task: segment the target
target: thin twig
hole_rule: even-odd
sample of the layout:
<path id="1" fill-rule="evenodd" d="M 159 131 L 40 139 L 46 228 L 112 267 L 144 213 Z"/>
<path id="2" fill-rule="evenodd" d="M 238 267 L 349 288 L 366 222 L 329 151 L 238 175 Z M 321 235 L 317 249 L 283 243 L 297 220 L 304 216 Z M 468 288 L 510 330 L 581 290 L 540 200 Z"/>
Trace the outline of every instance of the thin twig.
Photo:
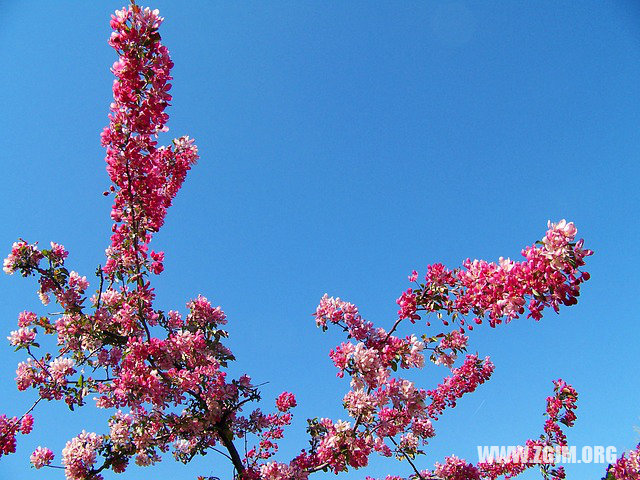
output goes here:
<path id="1" fill-rule="evenodd" d="M 398 444 L 392 436 L 388 437 L 395 446 L 396 446 L 396 450 L 400 452 L 408 462 L 411 466 L 418 477 L 422 480 L 429 480 L 422 476 L 422 475 L 413 462 L 406 452 L 405 452 L 401 449 L 398 448 Z"/>

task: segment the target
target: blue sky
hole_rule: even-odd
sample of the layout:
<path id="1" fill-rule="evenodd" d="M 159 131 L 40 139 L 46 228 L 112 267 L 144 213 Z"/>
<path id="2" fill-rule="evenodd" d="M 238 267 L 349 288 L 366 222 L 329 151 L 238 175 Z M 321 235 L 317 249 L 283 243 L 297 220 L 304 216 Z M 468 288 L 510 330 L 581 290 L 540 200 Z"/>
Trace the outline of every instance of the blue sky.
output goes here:
<path id="1" fill-rule="evenodd" d="M 640 442 L 640 415 L 638 366 L 638 159 L 640 152 L 640 7 L 634 1 L 535 2 L 158 2 L 152 4 L 167 18 L 161 32 L 175 62 L 170 134 L 195 136 L 201 154 L 154 245 L 166 251 L 166 272 L 157 280 L 158 306 L 183 309 L 185 301 L 201 293 L 227 311 L 237 372 L 247 372 L 258 382 L 268 381 L 263 393 L 269 400 L 285 389 L 297 394 L 299 405 L 280 459 L 289 459 L 303 444 L 306 417 L 342 417 L 341 400 L 349 385 L 337 378 L 327 354 L 341 339 L 337 332 L 320 333 L 310 316 L 324 292 L 356 302 L 365 317 L 384 327 L 392 325 L 408 272 L 440 260 L 453 268 L 466 258 L 518 257 L 521 248 L 544 235 L 547 219 L 572 219 L 596 256 L 589 258 L 590 279 L 577 306 L 535 322 L 523 319 L 497 329 L 477 328 L 471 340 L 471 350 L 490 355 L 497 367 L 492 379 L 435 424 L 438 435 L 419 464 L 424 468 L 452 453 L 476 461 L 476 445 L 514 445 L 539 434 L 551 381 L 561 376 L 579 390 L 578 422 L 568 436 L 573 445 L 613 445 L 622 451 Z M 88 277 L 103 260 L 109 233 L 109 200 L 100 195 L 109 185 L 98 134 L 106 123 L 115 54 L 107 45 L 109 16 L 121 2 L 39 1 L 0 1 L 0 87 L 2 101 L 0 162 L 4 187 L 0 191 L 0 242 L 7 254 L 14 239 L 63 243 L 71 252 L 68 264 Z M 50 446 L 59 455 L 65 441 L 84 429 L 104 432 L 104 414 L 90 408 L 72 415 L 62 405 L 48 404 L 37 410 L 35 432 L 20 439 L 18 453 L 0 460 L 0 478 L 63 478 L 62 472 L 29 470 L 28 455 L 38 444 Z M 0 276 L 0 312 L 5 332 L 15 328 L 18 311 L 39 308 L 33 280 Z M 17 415 L 33 401 L 33 392 L 18 394 L 13 381 L 15 366 L 23 358 L 6 345 L 0 349 L 0 412 Z M 211 455 L 186 467 L 169 460 L 152 469 L 131 468 L 125 476 L 132 480 L 159 474 L 191 478 L 198 474 L 229 476 L 225 460 Z M 409 473 L 408 466 L 391 460 L 374 461 L 368 470 L 343 475 L 348 479 Z M 605 465 L 568 465 L 569 478 L 600 478 Z M 444 370 L 429 367 L 414 378 L 429 389 L 443 377 Z"/>

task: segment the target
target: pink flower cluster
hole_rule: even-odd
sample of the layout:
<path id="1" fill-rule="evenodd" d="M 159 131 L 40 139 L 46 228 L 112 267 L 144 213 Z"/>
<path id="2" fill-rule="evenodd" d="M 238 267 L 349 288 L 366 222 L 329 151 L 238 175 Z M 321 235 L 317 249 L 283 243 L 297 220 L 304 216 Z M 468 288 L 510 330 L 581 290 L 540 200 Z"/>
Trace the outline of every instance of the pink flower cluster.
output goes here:
<path id="1" fill-rule="evenodd" d="M 549 306 L 555 309 L 561 304 L 572 305 L 579 292 L 579 284 L 588 279 L 588 274 L 577 271 L 590 251 L 582 249 L 582 241 L 573 243 L 576 231 L 572 223 L 562 222 L 550 225 L 543 241 L 522 251 L 527 261 L 518 263 L 503 259 L 497 264 L 477 260 L 465 262 L 464 268 L 451 271 L 438 263 L 427 268 L 426 282 L 404 292 L 397 302 L 400 307 L 398 320 L 388 333 L 363 319 L 355 306 L 338 298 L 323 297 L 315 312 L 316 324 L 324 330 L 330 325 L 338 325 L 353 341 L 343 342 L 329 353 L 337 368 L 339 378 L 347 374 L 351 377 L 351 389 L 343 399 L 345 409 L 356 421 L 348 428 L 325 419 L 309 428 L 317 446 L 315 463 L 337 472 L 366 465 L 366 457 L 374 451 L 386 456 L 395 455 L 399 458 L 412 458 L 421 452 L 418 447 L 436 434 L 429 420 L 437 420 L 446 408 L 454 408 L 462 395 L 472 392 L 491 377 L 494 367 L 488 357 L 482 360 L 476 355 L 468 355 L 461 366 L 453 368 L 459 353 L 466 351 L 469 338 L 462 333 L 466 323 L 465 316 L 472 312 L 478 325 L 487 316 L 492 326 L 519 317 L 529 299 L 530 315 L 537 319 L 542 308 Z M 563 445 L 566 440 L 558 424 L 573 425 L 576 393 L 561 381 L 556 386 L 556 395 L 548 399 L 548 419 L 544 427 L 548 444 Z M 424 350 L 431 350 L 431 361 L 451 368 L 451 375 L 435 388 L 427 391 L 415 387 L 411 381 L 393 377 L 397 368 L 421 368 L 424 364 Z M 452 321 L 459 324 L 459 329 L 430 336 L 398 338 L 392 334 L 404 318 L 413 323 L 420 318 L 420 311 L 433 312 L 442 318 L 445 325 Z M 431 474 L 439 478 L 481 478 L 477 468 L 453 456 Z M 357 448 L 349 446 L 360 440 L 355 457 L 346 452 Z M 416 283 L 418 275 L 415 270 L 408 278 Z M 561 479 L 562 469 L 549 471 Z"/>
<path id="2" fill-rule="evenodd" d="M 12 331 L 9 337 L 7 337 L 9 343 L 13 346 L 24 348 L 34 343 L 36 336 L 36 330 L 25 327 L 22 327 L 15 331 Z"/>
<path id="3" fill-rule="evenodd" d="M 545 423 L 544 429 L 550 443 L 564 447 L 567 443 L 566 437 L 559 424 L 562 424 L 568 427 L 572 427 L 575 423 L 576 417 L 575 411 L 577 407 L 576 403 L 578 395 L 574 388 L 570 385 L 566 384 L 562 379 L 558 379 L 554 384 L 554 395 L 547 398 L 547 405 L 546 414 L 548 418 Z"/>
<path id="4" fill-rule="evenodd" d="M 410 476 L 409 480 L 427 480 L 432 479 L 443 480 L 495 480 L 500 477 L 513 478 L 533 467 L 539 466 L 545 479 L 560 480 L 565 478 L 564 468 L 555 466 L 555 455 L 540 456 L 536 458 L 541 449 L 547 449 L 551 453 L 555 453 L 555 447 L 566 446 L 566 439 L 557 423 L 561 423 L 568 427 L 572 426 L 575 419 L 573 412 L 578 395 L 572 387 L 561 380 L 556 380 L 554 384 L 554 395 L 547 399 L 547 408 L 545 414 L 548 418 L 544 427 L 545 434 L 537 440 L 527 440 L 524 446 L 516 448 L 507 458 L 496 458 L 474 465 L 453 455 L 446 458 L 444 463 L 436 463 L 433 471 L 426 470 L 416 471 L 415 475 Z M 619 476 L 605 479 L 610 480 L 624 479 L 636 480 L 636 477 Z M 405 480 L 404 478 L 395 476 L 387 476 L 385 480 Z M 624 465 L 623 469 L 627 467 L 623 460 L 618 462 Z M 610 466 L 610 471 L 613 472 L 614 466 Z"/>
<path id="5" fill-rule="evenodd" d="M 114 101 L 111 105 L 110 123 L 102 133 L 102 144 L 107 150 L 107 171 L 114 185 L 115 197 L 111 215 L 114 223 L 111 247 L 107 248 L 108 261 L 103 270 L 112 277 L 121 269 L 135 275 L 143 264 L 148 271 L 158 274 L 163 270 L 164 253 L 152 251 L 150 255 L 152 262 L 148 264 L 148 245 L 152 233 L 158 231 L 163 224 L 167 209 L 183 183 L 187 173 L 198 157 L 197 148 L 189 137 L 177 138 L 170 147 L 158 147 L 156 137 L 161 132 L 167 131 L 168 115 L 164 112 L 171 99 L 170 71 L 173 65 L 166 47 L 161 44 L 158 29 L 163 20 L 155 10 L 144 9 L 134 5 L 116 12 L 111 21 L 113 31 L 109 43 L 120 55 L 111 69 L 116 77 L 113 86 Z"/>
<path id="6" fill-rule="evenodd" d="M 622 455 L 614 464 L 608 467 L 606 477 L 602 480 L 640 480 L 640 444 L 638 444 L 635 450 L 630 451 Z"/>
<path id="7" fill-rule="evenodd" d="M 30 433 L 33 427 L 33 417 L 29 414 L 24 415 L 20 420 L 17 417 L 9 418 L 4 414 L 0 416 L 0 457 L 11 453 L 15 453 L 16 447 L 16 435 L 20 433 L 25 435 Z"/>
<path id="8" fill-rule="evenodd" d="M 439 345 L 434 349 L 434 353 L 432 356 L 432 360 L 435 364 L 444 365 L 451 368 L 457 358 L 458 353 L 466 350 L 467 345 L 469 338 L 458 330 L 454 330 L 442 338 Z"/>
<path id="9" fill-rule="evenodd" d="M 477 469 L 471 464 L 462 459 L 458 458 L 454 455 L 446 458 L 444 464 L 436 463 L 433 474 L 438 478 L 449 480 L 480 480 L 481 478 Z"/>
<path id="10" fill-rule="evenodd" d="M 278 396 L 276 400 L 276 405 L 279 411 L 286 412 L 297 405 L 295 397 L 292 393 L 284 392 Z"/>
<path id="11" fill-rule="evenodd" d="M 94 433 L 90 433 L 83 431 L 80 435 L 67 442 L 62 452 L 62 462 L 65 467 L 65 475 L 68 480 L 84 480 L 88 479 L 95 480 L 101 480 L 102 476 L 97 474 L 93 468 L 96 461 L 98 450 L 102 447 L 103 441 L 102 437 Z"/>
<path id="12" fill-rule="evenodd" d="M 348 373 L 351 378 L 351 388 L 343 400 L 346 411 L 356 420 L 353 424 L 325 419 L 311 425 L 310 431 L 317 447 L 311 452 L 314 463 L 332 470 L 337 473 L 350 467 L 358 468 L 368 464 L 368 457 L 373 451 L 385 456 L 412 457 L 423 452 L 418 448 L 435 435 L 431 420 L 437 418 L 447 406 L 455 406 L 455 402 L 465 393 L 471 392 L 491 375 L 494 366 L 487 360 L 478 360 L 477 356 L 469 356 L 462 367 L 453 370 L 453 375 L 435 390 L 428 392 L 415 386 L 413 382 L 393 376 L 397 369 L 422 368 L 424 364 L 424 350 L 433 342 L 434 359 L 448 354 L 452 356 L 466 349 L 468 338 L 458 331 L 420 340 L 414 335 L 401 338 L 392 335 L 400 321 L 388 332 L 363 319 L 354 305 L 325 295 L 321 300 L 315 314 L 317 325 L 325 329 L 332 323 L 340 327 L 355 341 L 342 343 L 329 353 L 339 370 L 338 377 Z M 431 397 L 431 404 L 426 402 Z"/>
<path id="13" fill-rule="evenodd" d="M 25 276 L 31 274 L 31 272 L 38 264 L 42 257 L 41 251 L 40 253 L 34 245 L 28 245 L 25 241 L 21 240 L 17 242 L 14 242 L 11 252 L 3 262 L 3 269 L 5 273 L 12 274 L 19 270 L 23 270 L 26 274 Z"/>
<path id="14" fill-rule="evenodd" d="M 527 440 L 524 447 L 520 447 L 507 457 L 479 463 L 477 467 L 483 479 L 494 480 L 501 476 L 512 478 L 533 467 L 539 466 L 545 477 L 554 480 L 561 480 L 565 478 L 564 467 L 555 467 L 555 455 L 543 455 L 536 459 L 536 452 L 546 449 L 550 452 L 554 452 L 557 447 L 567 446 L 567 439 L 559 424 L 569 427 L 573 426 L 576 419 L 575 413 L 577 398 L 577 393 L 573 387 L 567 384 L 561 379 L 554 382 L 554 395 L 547 398 L 547 405 L 545 414 L 547 418 L 544 425 L 544 434 L 537 440 Z"/>
<path id="15" fill-rule="evenodd" d="M 39 469 L 45 466 L 50 465 L 53 460 L 55 456 L 51 450 L 47 448 L 39 447 L 30 455 L 30 461 L 34 468 Z"/>
<path id="16" fill-rule="evenodd" d="M 452 375 L 448 377 L 433 390 L 428 391 L 427 394 L 431 399 L 431 403 L 427 408 L 430 418 L 436 419 L 442 414 L 446 407 L 454 408 L 458 399 L 460 399 L 464 394 L 473 392 L 481 384 L 488 380 L 493 372 L 494 366 L 487 356 L 484 360 L 480 360 L 476 355 L 467 355 L 466 359 L 461 367 L 452 370 Z"/>
<path id="17" fill-rule="evenodd" d="M 449 324 L 449 315 L 463 327 L 466 315 L 473 315 L 475 322 L 480 324 L 486 316 L 492 326 L 518 318 L 528 308 L 530 317 L 540 320 L 544 308 L 551 307 L 557 312 L 560 305 L 572 305 L 577 303 L 581 283 L 589 279 L 589 274 L 578 269 L 585 264 L 584 258 L 592 254 L 590 250 L 584 249 L 582 240 L 574 242 L 577 231 L 573 223 L 562 220 L 555 224 L 549 222 L 547 231 L 543 239 L 535 245 L 525 248 L 522 253 L 526 260 L 519 262 L 501 258 L 497 264 L 480 260 L 466 260 L 461 268 L 450 271 L 440 264 L 430 266 L 425 278 L 426 282 L 404 292 L 397 301 L 400 306 L 399 317 L 415 321 L 421 318 L 419 312 L 436 312 L 447 315 L 443 321 L 445 325 Z M 409 279 L 417 279 L 416 275 L 412 274 Z M 470 330 L 474 327 L 467 325 Z"/>

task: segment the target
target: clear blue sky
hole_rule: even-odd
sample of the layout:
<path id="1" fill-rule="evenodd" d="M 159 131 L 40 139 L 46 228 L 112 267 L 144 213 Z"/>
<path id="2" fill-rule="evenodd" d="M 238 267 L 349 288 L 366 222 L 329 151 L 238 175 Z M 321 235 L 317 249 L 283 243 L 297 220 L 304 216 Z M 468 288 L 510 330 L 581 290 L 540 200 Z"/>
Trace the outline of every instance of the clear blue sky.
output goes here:
<path id="1" fill-rule="evenodd" d="M 580 391 L 578 421 L 568 437 L 574 445 L 614 445 L 622 451 L 639 443 L 638 312 L 638 192 L 640 142 L 640 6 L 634 1 L 532 2 L 165 2 L 153 4 L 166 18 L 161 32 L 175 62 L 171 134 L 195 136 L 201 155 L 154 245 L 166 251 L 166 272 L 157 280 L 158 306 L 183 309 L 186 301 L 200 292 L 225 309 L 239 371 L 247 371 L 257 382 L 270 381 L 263 391 L 269 400 L 285 389 L 296 393 L 300 405 L 281 459 L 288 459 L 302 446 L 307 416 L 343 417 L 340 401 L 348 386 L 337 378 L 327 354 L 342 338 L 336 332 L 325 334 L 316 329 L 311 314 L 325 291 L 357 303 L 365 317 L 387 328 L 393 321 L 408 272 L 439 260 L 454 267 L 466 258 L 518 257 L 521 248 L 542 236 L 548 219 L 572 219 L 596 254 L 588 260 L 592 279 L 585 285 L 579 305 L 545 317 L 541 323 L 523 319 L 497 329 L 479 328 L 472 337 L 471 349 L 491 356 L 497 367 L 493 378 L 436 423 L 438 435 L 419 464 L 425 467 L 453 452 L 475 462 L 477 445 L 517 444 L 541 431 L 545 398 L 560 375 Z M 0 231 L 3 257 L 18 236 L 46 245 L 53 239 L 70 249 L 69 266 L 89 276 L 103 259 L 108 240 L 110 200 L 100 195 L 109 185 L 98 135 L 107 121 L 115 53 L 107 46 L 109 16 L 122 2 L 0 1 L 0 89 L 2 93 Z M 53 448 L 59 460 L 63 443 L 84 428 L 104 433 L 104 415 L 92 408 L 70 415 L 62 405 L 46 404 L 37 411 L 35 432 L 20 439 L 18 454 L 0 460 L 0 478 L 62 478 L 61 472 L 28 470 L 28 455 L 38 443 Z M 0 276 L 0 312 L 5 333 L 14 328 L 19 310 L 39 308 L 33 280 Z M 135 480 L 155 475 L 191 478 L 200 473 L 229 477 L 224 459 L 211 455 L 187 468 L 170 460 L 152 469 L 130 468 L 125 478 Z M 7 345 L 0 348 L 1 412 L 18 415 L 34 399 L 33 392 L 18 394 L 12 379 L 20 356 Z M 409 473 L 407 465 L 385 460 L 343 478 Z M 569 465 L 570 479 L 600 478 L 604 465 Z M 418 376 L 423 387 L 435 386 L 445 371 L 429 367 Z"/>

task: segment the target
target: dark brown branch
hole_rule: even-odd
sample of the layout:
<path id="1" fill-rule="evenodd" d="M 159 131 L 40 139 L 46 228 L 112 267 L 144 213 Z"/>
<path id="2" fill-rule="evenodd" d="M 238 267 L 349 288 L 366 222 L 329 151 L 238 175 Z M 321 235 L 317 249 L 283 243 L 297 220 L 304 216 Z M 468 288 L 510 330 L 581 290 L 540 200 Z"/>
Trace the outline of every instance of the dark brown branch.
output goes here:
<path id="1" fill-rule="evenodd" d="M 239 454 L 232 440 L 232 432 L 226 427 L 219 427 L 217 430 L 220 438 L 223 444 L 229 453 L 232 462 L 236 470 L 240 476 L 244 473 L 245 467 Z"/>

